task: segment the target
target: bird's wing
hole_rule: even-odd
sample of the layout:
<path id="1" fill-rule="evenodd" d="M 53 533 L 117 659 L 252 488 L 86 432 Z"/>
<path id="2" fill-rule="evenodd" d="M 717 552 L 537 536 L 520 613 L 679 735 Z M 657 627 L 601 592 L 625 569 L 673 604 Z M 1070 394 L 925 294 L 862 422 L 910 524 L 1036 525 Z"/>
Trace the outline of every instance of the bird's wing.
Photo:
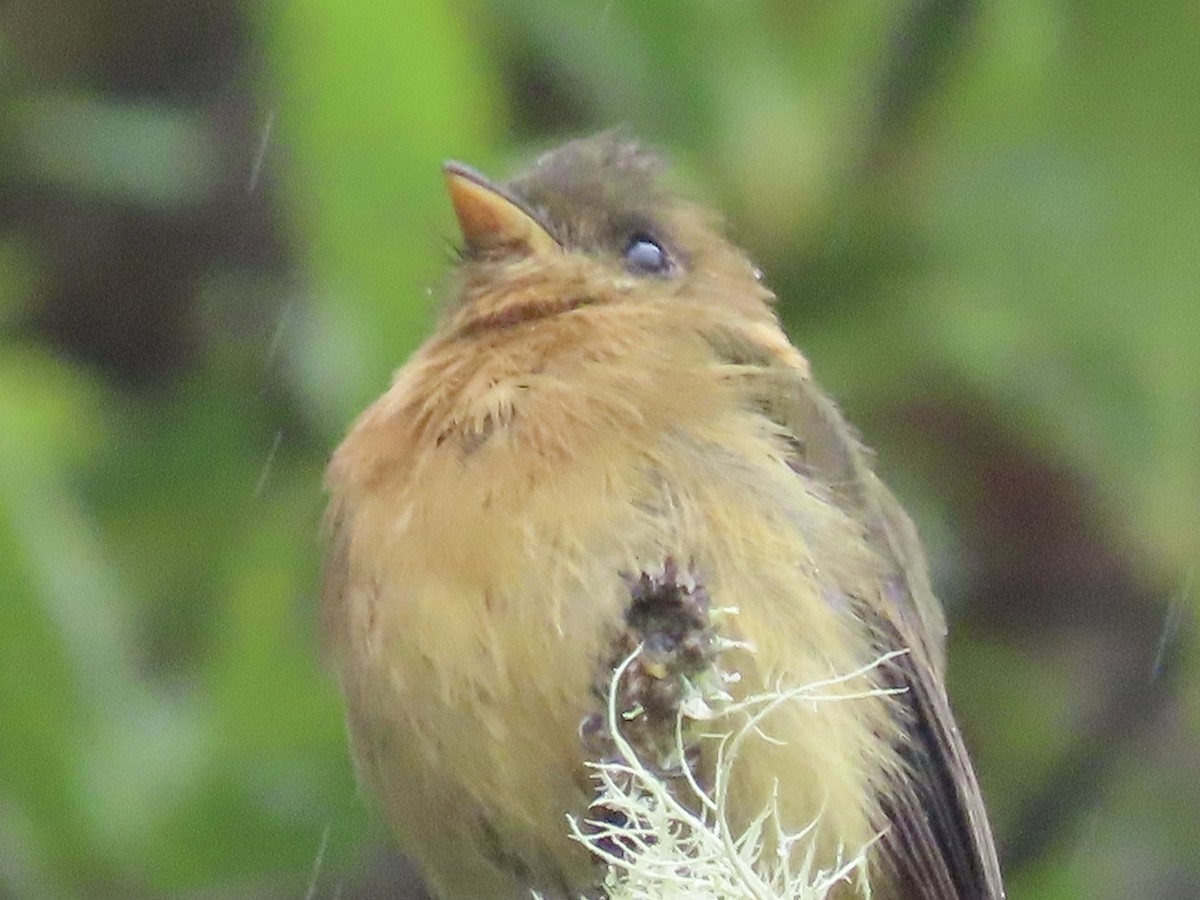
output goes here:
<path id="1" fill-rule="evenodd" d="M 978 784 L 943 687 L 945 621 L 930 584 L 925 557 L 913 524 L 900 505 L 873 472 L 871 458 L 833 402 L 823 395 L 809 377 L 806 363 L 792 347 L 766 346 L 733 333 L 709 338 L 715 350 L 734 365 L 754 370 L 754 401 L 794 444 L 797 470 L 824 483 L 838 503 L 863 523 L 865 534 L 890 570 L 879 605 L 860 604 L 859 612 L 875 634 L 880 652 L 903 649 L 909 652 L 890 658 L 884 673 L 889 685 L 902 691 L 896 697 L 906 741 L 898 750 L 908 768 L 907 777 L 897 778 L 882 803 L 890 824 L 880 841 L 881 864 L 894 889 L 885 895 L 924 900 L 999 900 L 1004 894 L 994 843 Z"/>

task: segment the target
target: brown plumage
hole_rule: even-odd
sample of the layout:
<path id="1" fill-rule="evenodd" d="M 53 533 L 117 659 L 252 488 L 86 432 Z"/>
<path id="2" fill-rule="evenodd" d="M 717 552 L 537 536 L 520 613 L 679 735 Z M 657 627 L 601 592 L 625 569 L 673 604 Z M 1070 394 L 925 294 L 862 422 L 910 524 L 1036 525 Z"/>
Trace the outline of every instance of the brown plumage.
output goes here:
<path id="1" fill-rule="evenodd" d="M 868 847 L 866 876 L 875 898 L 1001 898 L 1003 891 L 984 805 L 944 692 L 944 622 L 911 521 L 873 472 L 868 455 L 780 329 L 769 292 L 746 257 L 722 237 L 710 216 L 660 187 L 656 159 L 617 134 L 565 144 L 502 188 L 455 164 L 446 175 L 466 243 L 455 289 L 435 333 L 397 373 L 393 386 L 357 420 L 329 466 L 328 553 L 323 601 L 324 635 L 345 696 L 350 733 L 361 779 L 436 893 L 445 898 L 577 896 L 592 889 L 603 872 L 584 847 L 568 838 L 566 815 L 586 816 L 595 791 L 585 763 L 610 746 L 595 725 L 611 669 L 631 646 L 646 648 L 623 698 L 641 709 L 639 746 L 653 750 L 673 731 L 681 690 L 710 668 L 739 674 L 735 697 L 848 675 L 895 649 L 906 651 L 835 687 L 846 700 L 782 705 L 763 724 L 771 739 L 749 740 L 731 774 L 730 819 L 746 825 L 777 789 L 780 819 L 795 832 L 817 820 L 812 840 L 822 863 Z M 701 782 L 709 777 L 714 750 L 697 736 L 686 763 Z"/>

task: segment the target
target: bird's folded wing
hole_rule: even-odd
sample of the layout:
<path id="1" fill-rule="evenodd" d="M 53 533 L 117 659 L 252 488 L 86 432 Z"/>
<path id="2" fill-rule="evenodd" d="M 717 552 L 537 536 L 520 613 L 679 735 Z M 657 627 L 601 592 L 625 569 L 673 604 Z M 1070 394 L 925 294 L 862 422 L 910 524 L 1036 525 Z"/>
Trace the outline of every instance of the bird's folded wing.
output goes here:
<path id="1" fill-rule="evenodd" d="M 909 771 L 898 777 L 880 802 L 890 822 L 880 841 L 880 863 L 893 887 L 882 896 L 928 900 L 998 900 L 1004 896 L 996 852 L 978 784 L 943 687 L 945 625 L 941 608 L 932 591 L 923 550 L 910 519 L 872 470 L 870 456 L 834 404 L 817 389 L 798 353 L 795 360 L 773 348 L 765 350 L 731 332 L 709 338 L 714 350 L 732 364 L 752 370 L 754 403 L 783 430 L 798 452 L 797 470 L 822 482 L 839 504 L 863 523 L 865 534 L 891 572 L 876 603 L 860 602 L 858 611 L 875 634 L 880 654 L 895 650 L 908 651 L 890 658 L 883 672 L 888 687 L 898 688 L 897 701 L 905 743 L 897 748 Z"/>

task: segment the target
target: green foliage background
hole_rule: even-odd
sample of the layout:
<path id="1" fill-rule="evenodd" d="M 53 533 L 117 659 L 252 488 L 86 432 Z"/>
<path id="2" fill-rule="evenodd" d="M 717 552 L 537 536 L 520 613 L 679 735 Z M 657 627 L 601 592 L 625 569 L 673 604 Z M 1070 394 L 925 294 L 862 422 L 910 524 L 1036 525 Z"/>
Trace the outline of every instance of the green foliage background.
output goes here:
<path id="1" fill-rule="evenodd" d="M 1004 844 L 1013 898 L 1200 897 L 1200 703 L 1191 628 L 1200 513 L 1200 25 L 1193 3 L 937 2 L 770 0 L 409 0 L 120 3 L 116 0 L 9 0 L 0 22 L 0 896 L 368 896 L 407 889 L 352 782 L 335 692 L 314 659 L 322 464 L 346 426 L 426 333 L 455 233 L 437 167 L 455 157 L 500 175 L 561 138 L 622 124 L 671 156 L 678 185 L 727 212 L 731 232 L 767 272 L 792 335 L 880 454 L 882 467 L 921 522 L 952 618 L 952 687 Z"/>

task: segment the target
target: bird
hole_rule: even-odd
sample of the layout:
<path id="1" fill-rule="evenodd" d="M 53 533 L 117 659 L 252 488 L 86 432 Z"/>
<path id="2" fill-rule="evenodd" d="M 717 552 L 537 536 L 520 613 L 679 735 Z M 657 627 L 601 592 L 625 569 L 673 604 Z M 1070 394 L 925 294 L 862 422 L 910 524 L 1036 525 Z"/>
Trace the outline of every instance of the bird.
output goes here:
<path id="1" fill-rule="evenodd" d="M 689 698 L 705 683 L 731 707 L 773 689 L 825 683 L 834 702 L 775 703 L 741 747 L 725 781 L 729 827 L 748 827 L 767 803 L 784 829 L 803 834 L 816 862 L 831 867 L 860 852 L 865 866 L 834 895 L 892 900 L 995 900 L 1005 893 L 981 790 L 946 694 L 945 621 L 914 524 L 875 472 L 874 459 L 786 336 L 762 272 L 727 238 L 720 218 L 670 188 L 663 158 L 623 131 L 610 131 L 558 145 L 502 184 L 454 161 L 442 168 L 462 239 L 435 329 L 351 427 L 329 461 L 320 625 L 324 654 L 340 686 L 358 779 L 436 897 L 598 897 L 605 866 L 567 822 L 604 823 L 620 817 L 597 802 L 595 765 L 612 759 L 620 735 L 671 788 L 711 786 L 721 749 L 712 732 L 733 729 L 737 715 L 688 721 Z M 605 846 L 618 859 L 627 848 L 611 839 Z M 610 699 L 622 709 L 614 721 L 604 715 Z"/>

